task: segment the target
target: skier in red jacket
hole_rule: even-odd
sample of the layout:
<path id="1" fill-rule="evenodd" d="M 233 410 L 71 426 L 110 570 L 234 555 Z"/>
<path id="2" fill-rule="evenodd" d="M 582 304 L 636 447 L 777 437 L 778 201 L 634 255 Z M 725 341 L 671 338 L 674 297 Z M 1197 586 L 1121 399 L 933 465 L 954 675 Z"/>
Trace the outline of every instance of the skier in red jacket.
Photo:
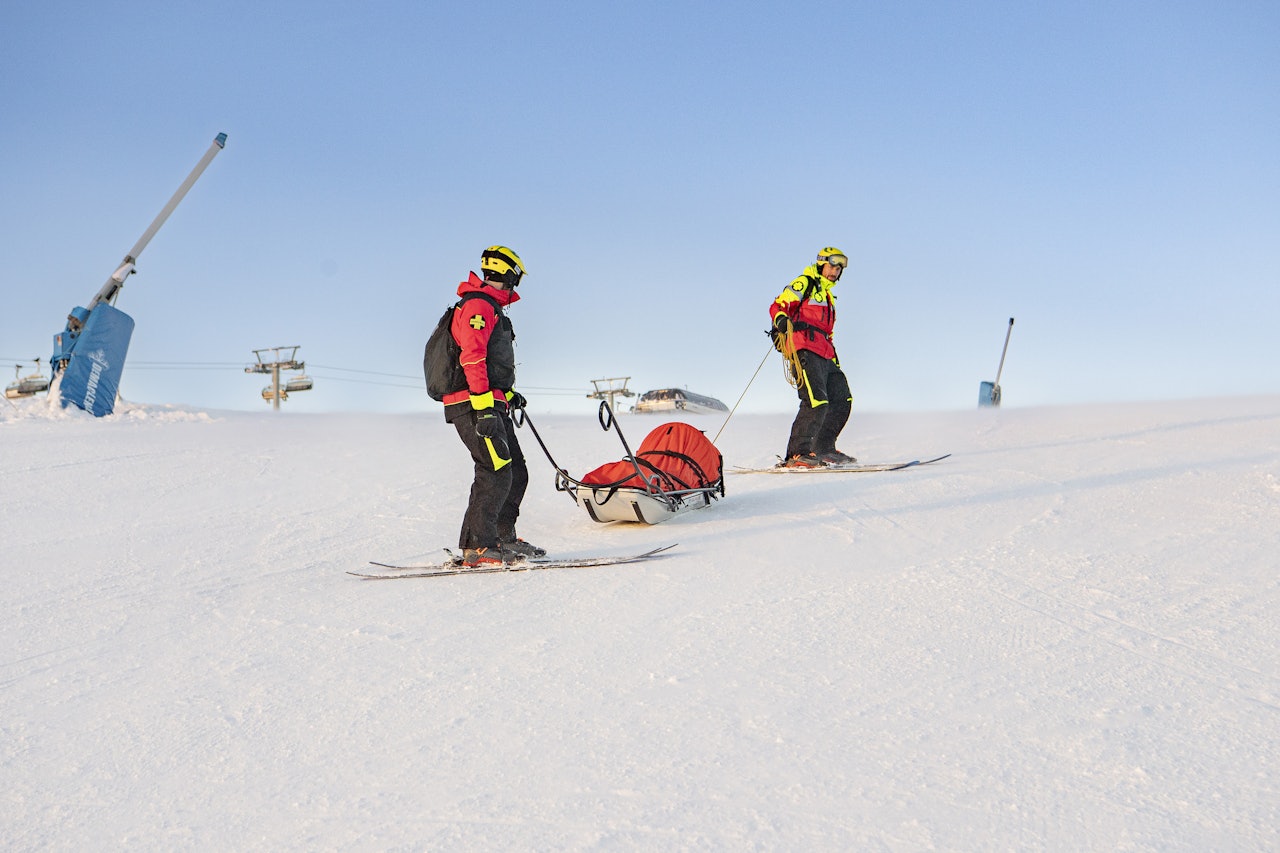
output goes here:
<path id="1" fill-rule="evenodd" d="M 794 420 L 782 466 L 810 468 L 853 463 L 857 459 L 836 449 L 835 442 L 848 420 L 851 409 L 851 394 L 847 379 L 840 367 L 832 336 L 836 316 L 834 287 L 848 263 L 847 255 L 835 247 L 826 247 L 818 253 L 816 262 L 805 268 L 772 303 L 770 313 L 776 343 L 786 355 L 791 348 L 795 353 L 793 374 L 799 398 L 799 410 Z"/>
<path id="2" fill-rule="evenodd" d="M 508 563 L 545 555 L 545 551 L 517 537 L 515 527 L 528 481 L 528 471 L 509 412 L 513 408 L 523 408 L 527 400 L 513 389 L 515 382 L 514 330 L 503 309 L 520 299 L 515 290 L 526 271 L 517 253 L 504 246 L 491 246 L 482 252 L 482 279 L 473 272 L 456 290 L 460 299 L 451 322 L 451 333 L 461 349 L 460 361 L 467 385 L 444 397 L 446 421 L 453 424 L 474 461 L 474 478 L 460 536 L 464 565 L 471 567 Z"/>

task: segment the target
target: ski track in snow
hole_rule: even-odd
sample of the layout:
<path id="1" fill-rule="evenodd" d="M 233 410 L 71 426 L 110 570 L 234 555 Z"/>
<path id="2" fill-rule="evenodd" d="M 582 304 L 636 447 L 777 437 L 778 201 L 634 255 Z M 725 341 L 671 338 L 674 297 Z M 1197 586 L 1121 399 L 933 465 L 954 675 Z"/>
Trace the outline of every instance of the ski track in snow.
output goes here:
<path id="1" fill-rule="evenodd" d="M 1280 397 L 854 417 L 841 446 L 867 461 L 953 452 L 951 460 L 907 471 L 808 477 L 729 476 L 724 501 L 657 526 L 597 525 L 552 485 L 552 472 L 527 429 L 520 436 L 532 473 L 520 533 L 559 554 L 623 554 L 679 541 L 672 554 L 649 564 L 367 584 L 344 573 L 371 560 L 434 560 L 455 543 L 470 467 L 438 412 L 405 416 L 212 413 L 135 404 L 102 421 L 30 401 L 0 410 L 4 594 L 0 680 L 0 833 L 7 849 L 377 849 L 1266 850 L 1280 848 L 1280 484 Z M 577 476 L 622 454 L 594 417 L 533 416 L 556 460 Z M 785 439 L 790 415 L 735 415 L 718 442 L 728 465 L 768 465 Z M 633 447 L 663 418 L 623 415 L 619 422 Z M 688 418 L 713 436 L 722 419 Z"/>

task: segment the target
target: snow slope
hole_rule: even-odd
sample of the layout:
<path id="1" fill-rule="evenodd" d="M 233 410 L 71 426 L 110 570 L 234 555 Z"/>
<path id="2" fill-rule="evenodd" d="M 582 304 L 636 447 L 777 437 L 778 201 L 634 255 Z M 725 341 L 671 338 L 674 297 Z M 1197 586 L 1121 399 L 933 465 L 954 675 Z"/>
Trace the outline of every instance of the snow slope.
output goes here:
<path id="1" fill-rule="evenodd" d="M 456 438 L 439 415 L 229 414 L 127 404 L 102 421 L 30 400 L 0 408 L 0 613 L 0 833 L 5 849 L 1106 850 L 1272 850 L 1280 845 L 1280 396 L 1120 405 L 856 416 L 841 446 L 867 461 L 953 452 L 951 460 L 902 472 L 811 477 L 731 476 L 724 501 L 659 526 L 597 525 L 552 486 L 551 468 L 526 430 L 522 438 L 534 474 L 520 532 L 559 555 L 624 553 L 678 541 L 672 557 L 634 566 L 366 583 L 344 573 L 370 559 L 427 559 L 454 543 L 470 475 Z M 558 462 L 577 475 L 622 455 L 591 413 L 533 417 Z M 736 416 L 718 442 L 729 465 L 767 465 L 784 444 L 789 415 Z M 618 419 L 633 447 L 661 418 L 626 414 Z M 714 436 L 721 418 L 690 418 Z"/>

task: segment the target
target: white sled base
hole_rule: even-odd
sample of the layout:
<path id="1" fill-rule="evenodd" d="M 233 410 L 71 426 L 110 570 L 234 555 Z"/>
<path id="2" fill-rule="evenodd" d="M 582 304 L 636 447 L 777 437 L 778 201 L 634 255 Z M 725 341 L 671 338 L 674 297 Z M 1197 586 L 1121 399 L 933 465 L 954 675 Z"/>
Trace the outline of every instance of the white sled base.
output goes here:
<path id="1" fill-rule="evenodd" d="M 719 494 L 710 489 L 704 490 L 699 489 L 655 495 L 642 489 L 625 487 L 611 488 L 594 488 L 588 485 L 580 485 L 570 493 L 578 504 L 586 509 L 592 520 L 602 523 L 616 521 L 636 522 L 651 525 L 663 522 L 691 510 L 704 508 L 710 505 Z"/>

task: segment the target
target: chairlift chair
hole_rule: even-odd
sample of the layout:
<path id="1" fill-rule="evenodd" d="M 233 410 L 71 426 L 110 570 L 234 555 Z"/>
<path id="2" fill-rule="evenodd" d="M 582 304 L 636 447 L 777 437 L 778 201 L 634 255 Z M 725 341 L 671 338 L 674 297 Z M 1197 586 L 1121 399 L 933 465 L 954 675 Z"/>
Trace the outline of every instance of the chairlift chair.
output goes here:
<path id="1" fill-rule="evenodd" d="M 40 359 L 36 358 L 36 372 L 25 377 L 20 377 L 21 364 L 15 364 L 15 380 L 7 385 L 5 391 L 5 398 L 13 399 L 33 396 L 48 389 L 50 384 L 50 379 L 39 372 Z"/>

